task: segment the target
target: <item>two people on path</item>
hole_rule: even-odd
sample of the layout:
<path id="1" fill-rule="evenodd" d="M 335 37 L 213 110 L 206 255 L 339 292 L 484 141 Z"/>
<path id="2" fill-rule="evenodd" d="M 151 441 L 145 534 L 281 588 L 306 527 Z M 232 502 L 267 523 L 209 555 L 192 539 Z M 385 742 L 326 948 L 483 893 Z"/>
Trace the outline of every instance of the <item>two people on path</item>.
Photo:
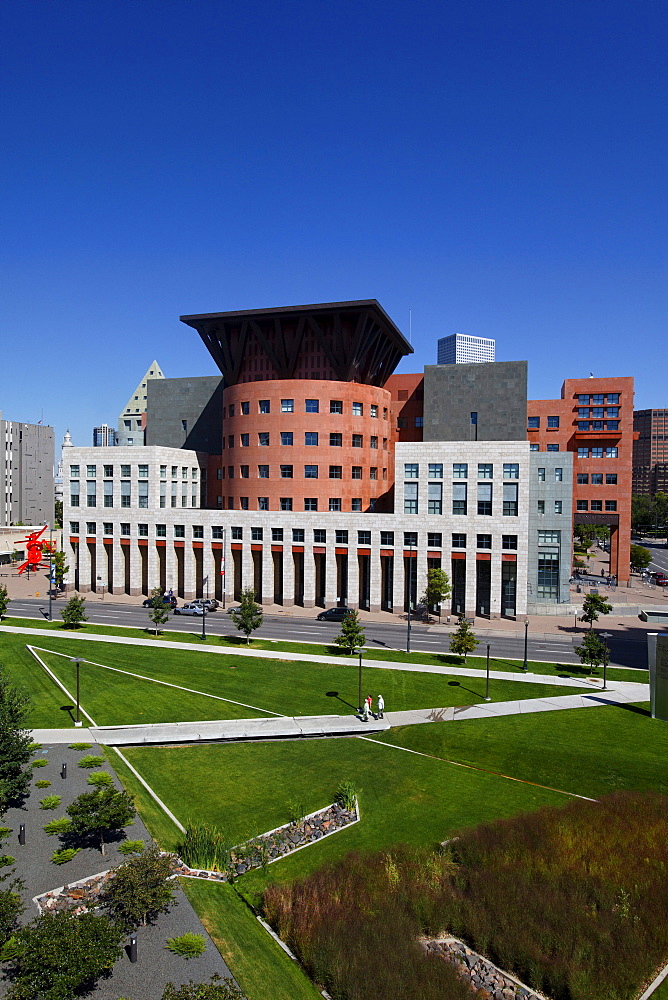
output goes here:
<path id="1" fill-rule="evenodd" d="M 377 701 L 378 709 L 377 714 L 374 714 L 372 707 L 373 702 L 371 696 L 367 696 L 364 701 L 362 709 L 362 715 L 363 721 L 368 722 L 371 715 L 376 719 L 382 719 L 384 716 L 384 700 L 381 694 L 379 695 Z"/>

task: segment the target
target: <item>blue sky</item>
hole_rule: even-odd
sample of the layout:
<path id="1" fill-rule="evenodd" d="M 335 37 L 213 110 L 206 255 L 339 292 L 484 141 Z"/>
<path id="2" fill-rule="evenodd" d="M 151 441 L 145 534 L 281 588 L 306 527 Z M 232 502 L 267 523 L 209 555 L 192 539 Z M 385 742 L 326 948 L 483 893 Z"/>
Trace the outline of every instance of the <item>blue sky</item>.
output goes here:
<path id="1" fill-rule="evenodd" d="M 94 423 L 112 423 L 154 357 L 169 378 L 217 371 L 195 333 L 178 322 L 180 314 L 375 297 L 406 334 L 411 310 L 414 354 L 399 370 L 412 371 L 436 361 L 436 338 L 455 331 L 496 338 L 498 360 L 528 358 L 531 397 L 558 397 L 563 378 L 595 374 L 636 376 L 636 407 L 666 406 L 666 45 L 668 17 L 664 0 L 493 0 L 350 2 L 159 0 L 8 0 L 0 6 L 0 118 L 3 151 L 0 161 L 0 333 L 5 363 L 0 407 L 7 418 L 52 423 L 59 439 L 68 425 L 77 444 L 89 444 Z"/>

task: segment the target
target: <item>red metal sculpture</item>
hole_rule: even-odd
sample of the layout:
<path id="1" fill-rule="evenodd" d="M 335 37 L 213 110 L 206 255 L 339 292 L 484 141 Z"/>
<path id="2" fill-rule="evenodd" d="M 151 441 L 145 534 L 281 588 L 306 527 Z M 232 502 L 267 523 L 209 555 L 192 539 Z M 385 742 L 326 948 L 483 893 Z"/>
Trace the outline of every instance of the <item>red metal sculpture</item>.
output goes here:
<path id="1" fill-rule="evenodd" d="M 32 532 L 24 539 L 27 555 L 26 561 L 18 568 L 18 575 L 22 574 L 26 569 L 36 571 L 43 565 L 43 558 L 55 552 L 56 548 L 54 543 L 40 537 L 47 528 L 47 524 L 39 532 Z M 49 565 L 46 562 L 45 567 Z"/>

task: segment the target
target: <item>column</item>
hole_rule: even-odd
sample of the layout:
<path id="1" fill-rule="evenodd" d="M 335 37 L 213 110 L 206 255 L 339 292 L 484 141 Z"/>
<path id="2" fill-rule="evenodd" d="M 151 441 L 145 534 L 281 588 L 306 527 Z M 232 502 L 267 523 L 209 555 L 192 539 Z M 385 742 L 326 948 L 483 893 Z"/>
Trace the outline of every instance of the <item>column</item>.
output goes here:
<path id="1" fill-rule="evenodd" d="M 466 551 L 466 589 L 465 612 L 467 616 L 474 617 L 476 612 L 477 565 L 476 562 L 476 550 L 473 548 Z M 475 536 L 469 532 L 469 537 L 475 541 Z"/>
<path id="2" fill-rule="evenodd" d="M 173 539 L 168 537 L 165 548 L 166 586 L 166 592 L 173 591 L 174 596 L 178 596 L 178 576 L 176 556 Z"/>
<path id="3" fill-rule="evenodd" d="M 194 550 L 192 546 L 192 541 L 187 539 L 183 549 L 184 561 L 184 599 L 187 601 L 191 600 L 198 596 L 196 592 L 196 571 Z"/>
<path id="4" fill-rule="evenodd" d="M 244 542 L 242 553 L 242 584 L 241 589 L 243 590 L 254 586 L 254 570 L 251 546 L 250 542 Z"/>
<path id="5" fill-rule="evenodd" d="M 209 598 L 215 598 L 216 582 L 215 565 L 214 556 L 210 541 L 205 540 L 202 553 L 203 591 L 202 596 L 206 597 L 208 592 Z"/>
<path id="6" fill-rule="evenodd" d="M 262 605 L 270 605 L 274 603 L 274 587 L 273 564 L 271 545 L 268 540 L 263 542 L 261 570 L 262 574 Z"/>
<path id="7" fill-rule="evenodd" d="M 125 594 L 125 558 L 122 545 L 119 537 L 114 537 L 113 542 L 112 556 L 113 562 L 113 593 L 120 595 Z M 118 530 L 119 524 L 114 524 L 115 530 Z"/>
<path id="8" fill-rule="evenodd" d="M 147 549 L 147 555 L 148 563 L 147 570 L 148 596 L 150 597 L 151 591 L 160 586 L 160 571 L 158 554 L 155 539 L 149 539 L 149 543 Z"/>
<path id="9" fill-rule="evenodd" d="M 313 608 L 315 605 L 315 563 L 312 548 L 304 546 L 304 608 Z"/>
<path id="10" fill-rule="evenodd" d="M 80 535 L 79 554 L 79 593 L 86 593 L 90 591 L 90 584 L 91 564 L 89 548 L 85 535 Z"/>
<path id="11" fill-rule="evenodd" d="M 129 548 L 130 552 L 130 586 L 129 590 L 130 596 L 141 596 L 141 557 L 136 539 L 131 539 Z"/>
<path id="12" fill-rule="evenodd" d="M 330 543 L 327 545 L 325 569 L 325 606 L 328 607 L 338 603 L 339 594 L 337 592 L 337 571 L 335 551 L 335 546 Z"/>
<path id="13" fill-rule="evenodd" d="M 359 594 L 359 567 L 357 551 L 357 546 L 350 546 L 348 550 L 348 598 L 347 602 L 348 606 L 355 608 L 359 608 L 360 601 Z"/>
<path id="14" fill-rule="evenodd" d="M 283 607 L 292 607 L 294 604 L 294 562 L 291 544 L 284 544 L 283 553 Z"/>
<path id="15" fill-rule="evenodd" d="M 381 589 L 382 579 L 380 549 L 379 542 L 379 533 L 375 531 L 372 534 L 372 544 L 370 556 L 370 611 L 376 612 L 381 610 Z"/>
<path id="16" fill-rule="evenodd" d="M 500 617 L 501 611 L 502 564 L 502 553 L 498 549 L 498 545 L 499 535 L 493 536 L 493 544 L 496 548 L 493 547 L 491 555 L 490 580 L 490 618 Z"/>
<path id="17" fill-rule="evenodd" d="M 95 592 L 103 595 L 109 588 L 108 570 L 106 552 L 104 542 L 104 538 L 98 535 L 96 539 L 95 552 L 95 575 L 94 588 Z"/>
<path id="18" fill-rule="evenodd" d="M 404 612 L 404 606 L 405 568 L 402 545 L 396 545 L 394 551 L 393 596 L 393 614 L 400 614 Z M 398 531 L 395 535 L 399 536 Z"/>

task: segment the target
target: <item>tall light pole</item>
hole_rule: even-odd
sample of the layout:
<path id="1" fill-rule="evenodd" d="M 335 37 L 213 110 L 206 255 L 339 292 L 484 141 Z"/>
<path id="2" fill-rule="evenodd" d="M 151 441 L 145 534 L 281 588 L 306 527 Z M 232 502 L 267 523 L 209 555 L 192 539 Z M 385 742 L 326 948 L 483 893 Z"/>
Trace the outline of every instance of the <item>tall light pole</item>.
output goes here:
<path id="1" fill-rule="evenodd" d="M 202 605 L 202 630 L 201 639 L 206 641 L 206 632 L 205 623 L 207 611 L 206 605 Z"/>
<path id="2" fill-rule="evenodd" d="M 413 546 L 411 533 L 409 544 L 408 580 L 408 604 L 407 627 L 406 650 L 408 655 L 410 652 L 411 626 L 412 589 L 412 552 Z"/>
<path id="3" fill-rule="evenodd" d="M 49 529 L 49 606 L 49 621 L 52 621 L 52 594 L 54 582 L 53 573 L 53 550 L 52 546 L 53 526 L 51 525 Z"/>
<path id="4" fill-rule="evenodd" d="M 607 667 L 609 651 L 608 648 L 608 640 L 612 637 L 612 633 L 606 632 L 602 632 L 600 635 L 604 642 L 604 651 L 603 668 L 604 672 L 603 677 L 603 691 L 607 691 Z"/>
<path id="5" fill-rule="evenodd" d="M 85 662 L 83 658 L 75 657 L 70 660 L 76 665 L 76 712 L 75 727 L 81 727 L 82 723 L 80 717 L 80 663 Z"/>
<path id="6" fill-rule="evenodd" d="M 358 684 L 359 689 L 358 694 L 359 712 L 362 713 L 363 688 L 362 681 L 362 664 L 363 648 L 359 648 L 359 661 Z"/>
<path id="7" fill-rule="evenodd" d="M 226 606 L 226 547 L 226 528 L 222 527 L 222 564 L 221 568 L 222 584 L 222 604 L 224 610 Z"/>
<path id="8" fill-rule="evenodd" d="M 523 671 L 526 672 L 528 671 L 528 637 L 529 619 L 527 618 L 524 623 L 525 627 L 524 650 Z"/>
<path id="9" fill-rule="evenodd" d="M 486 646 L 486 688 L 485 701 L 490 701 L 491 699 L 489 694 L 490 670 L 490 645 L 489 642 Z"/>

